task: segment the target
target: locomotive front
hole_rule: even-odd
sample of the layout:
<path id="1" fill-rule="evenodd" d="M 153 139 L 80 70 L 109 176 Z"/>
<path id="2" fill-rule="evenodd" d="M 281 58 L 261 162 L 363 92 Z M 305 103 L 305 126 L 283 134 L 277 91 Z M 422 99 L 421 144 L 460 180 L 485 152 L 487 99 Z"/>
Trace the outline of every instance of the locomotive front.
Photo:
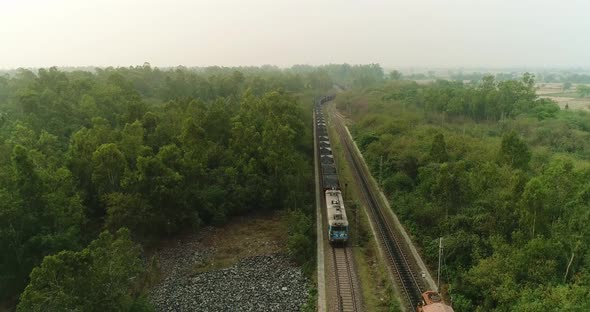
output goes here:
<path id="1" fill-rule="evenodd" d="M 331 243 L 346 243 L 349 237 L 348 233 L 349 227 L 345 209 L 344 210 L 342 194 L 340 190 L 326 190 L 326 203 L 328 215 L 328 236 Z"/>

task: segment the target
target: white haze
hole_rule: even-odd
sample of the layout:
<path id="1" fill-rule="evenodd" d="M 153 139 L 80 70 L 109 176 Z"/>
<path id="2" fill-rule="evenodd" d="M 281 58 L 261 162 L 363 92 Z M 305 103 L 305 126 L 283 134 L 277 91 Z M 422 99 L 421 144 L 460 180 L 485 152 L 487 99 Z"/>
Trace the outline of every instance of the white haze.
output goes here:
<path id="1" fill-rule="evenodd" d="M 386 67 L 428 66 L 445 67 L 472 67 L 476 66 L 499 67 L 522 66 L 553 67 L 590 65 L 590 1 L 498 0 L 408 0 L 404 1 L 350 0 L 211 0 L 205 1 L 157 0 L 0 0 L 0 68 L 63 66 L 124 66 L 142 64 L 145 60 L 156 66 L 202 66 L 217 65 L 228 66 L 274 64 L 280 66 L 290 66 L 294 64 L 357 63 L 379 63 Z"/>

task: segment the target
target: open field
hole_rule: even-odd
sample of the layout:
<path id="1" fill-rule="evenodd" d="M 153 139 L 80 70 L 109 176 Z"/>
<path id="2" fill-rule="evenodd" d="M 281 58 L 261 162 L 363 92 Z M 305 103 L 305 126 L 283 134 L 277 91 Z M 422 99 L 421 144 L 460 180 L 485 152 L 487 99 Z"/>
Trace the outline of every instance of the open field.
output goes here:
<path id="1" fill-rule="evenodd" d="M 559 106 L 564 110 L 567 104 L 569 109 L 582 110 L 586 110 L 590 111 L 590 98 L 581 98 L 576 91 L 577 84 L 573 84 L 569 90 L 563 90 L 563 83 L 539 83 L 537 86 L 537 94 L 542 98 L 547 98 L 556 101 Z M 432 83 L 434 79 L 424 79 L 420 80 L 414 80 L 417 84 L 426 85 Z M 469 81 L 463 81 L 466 83 Z"/>
<path id="2" fill-rule="evenodd" d="M 563 84 L 561 83 L 538 83 L 537 86 L 538 89 L 537 92 L 538 95 L 543 95 L 561 93 L 564 91 L 563 88 Z M 571 86 L 573 87 L 567 92 L 571 92 L 575 94 L 575 87 Z"/>
<path id="3" fill-rule="evenodd" d="M 584 110 L 590 110 L 590 98 L 583 98 L 578 95 L 576 91 L 576 84 L 572 85 L 571 90 L 563 90 L 563 85 L 560 83 L 544 83 L 536 85 L 538 86 L 537 93 L 541 98 L 547 98 L 556 101 L 559 106 L 564 110 L 567 104 L 569 109 Z"/>
<path id="4" fill-rule="evenodd" d="M 590 110 L 590 98 L 576 98 L 572 97 L 552 96 L 542 96 L 545 98 L 551 99 L 557 102 L 558 106 L 559 105 L 563 110 L 567 105 L 569 109 L 582 110 Z"/>

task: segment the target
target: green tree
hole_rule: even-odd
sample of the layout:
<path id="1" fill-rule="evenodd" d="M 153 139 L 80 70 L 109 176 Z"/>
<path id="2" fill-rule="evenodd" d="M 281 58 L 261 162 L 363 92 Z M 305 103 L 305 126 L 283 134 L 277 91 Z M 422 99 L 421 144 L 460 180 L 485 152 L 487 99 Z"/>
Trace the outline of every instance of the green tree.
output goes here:
<path id="1" fill-rule="evenodd" d="M 125 229 L 121 229 L 115 235 L 104 232 L 86 248 L 81 251 L 63 251 L 55 255 L 45 257 L 41 265 L 31 272 L 31 281 L 21 296 L 17 311 L 131 311 L 138 308 L 135 304 L 136 299 L 132 292 L 132 287 L 144 270 L 140 255 L 140 248 L 130 240 L 129 232 Z M 145 310 L 149 310 L 149 306 L 144 306 Z"/>
<path id="2" fill-rule="evenodd" d="M 92 155 L 92 163 L 93 167 L 92 174 L 92 181 L 97 187 L 100 194 L 104 194 L 117 191 L 120 187 L 120 182 L 126 167 L 126 164 L 124 156 L 118 148 L 116 144 L 112 143 L 100 145 L 98 148 Z"/>
<path id="3" fill-rule="evenodd" d="M 313 259 L 314 252 L 313 233 L 313 223 L 309 217 L 303 210 L 290 210 L 287 216 L 287 232 L 288 236 L 287 243 L 288 254 L 300 264 L 310 263 L 310 259 Z"/>
<path id="4" fill-rule="evenodd" d="M 139 121 L 136 121 L 131 124 L 126 124 L 121 134 L 121 138 L 120 143 L 116 146 L 120 148 L 121 152 L 125 157 L 127 161 L 131 168 L 135 167 L 135 163 L 138 156 L 148 155 L 153 151 L 146 146 L 143 145 L 145 136 L 144 129 L 142 125 Z"/>
<path id="5" fill-rule="evenodd" d="M 152 224 L 154 233 L 174 233 L 189 225 L 198 223 L 198 211 L 190 209 L 191 208 L 185 201 L 185 190 L 183 182 L 184 178 L 183 175 L 165 164 L 162 159 L 166 150 L 161 150 L 157 156 L 138 157 L 137 162 L 138 171 L 133 188 L 144 195 L 150 205 L 154 210 L 154 224 Z"/>
<path id="6" fill-rule="evenodd" d="M 559 105 L 553 101 L 548 99 L 541 99 L 537 101 L 535 106 L 532 110 L 533 112 L 539 120 L 542 120 L 551 118 L 555 118 L 560 109 Z M 566 108 L 567 110 L 567 103 Z"/>
<path id="7" fill-rule="evenodd" d="M 577 312 L 588 311 L 590 308 L 590 300 L 586 294 L 587 286 L 579 284 L 567 285 L 546 286 L 534 288 L 527 288 L 523 290 L 522 296 L 514 306 L 514 310 L 526 312 L 551 312 L 568 311 Z"/>
<path id="8" fill-rule="evenodd" d="M 13 175 L 11 179 L 13 187 L 6 189 L 0 187 L 0 234 L 0 285 L 0 297 L 4 297 L 14 291 L 21 289 L 26 285 L 28 272 L 46 255 L 64 249 L 76 248 L 81 238 L 81 227 L 85 221 L 83 207 L 75 188 L 71 173 L 65 168 L 54 170 L 40 171 L 30 156 L 30 151 L 18 144 L 14 149 L 12 157 Z"/>
<path id="9" fill-rule="evenodd" d="M 499 158 L 501 162 L 510 166 L 514 168 L 525 169 L 528 167 L 529 162 L 531 158 L 531 153 L 527 145 L 518 135 L 515 131 L 511 131 L 503 136 L 499 153 Z"/>
<path id="10" fill-rule="evenodd" d="M 445 139 L 444 140 L 444 135 L 441 133 L 437 133 L 434 137 L 431 146 L 429 154 L 429 157 L 432 161 L 440 163 L 444 163 L 444 162 L 448 161 L 449 157 L 447 153 Z"/>
<path id="11" fill-rule="evenodd" d="M 590 96 L 590 86 L 585 85 L 581 84 L 578 84 L 576 88 L 578 93 L 580 97 L 585 97 Z"/>
<path id="12" fill-rule="evenodd" d="M 154 218 L 155 218 L 153 209 L 146 200 L 142 198 L 139 194 L 129 194 L 114 192 L 116 193 L 110 193 L 104 196 L 104 200 L 106 205 L 107 216 L 105 222 L 105 228 L 113 232 L 122 227 L 128 228 L 136 234 L 141 234 L 141 236 L 149 236 L 152 226 L 155 222 Z"/>
<path id="13" fill-rule="evenodd" d="M 537 178 L 533 178 L 526 185 L 521 202 L 524 214 L 522 218 L 525 224 L 527 224 L 530 230 L 532 238 L 538 233 L 539 223 L 545 230 L 548 215 L 546 209 L 546 202 L 549 197 L 549 191 L 543 184 L 541 180 Z"/>
<path id="14" fill-rule="evenodd" d="M 396 70 L 394 70 L 389 73 L 389 79 L 392 80 L 400 80 L 402 78 L 402 74 L 398 71 Z"/>

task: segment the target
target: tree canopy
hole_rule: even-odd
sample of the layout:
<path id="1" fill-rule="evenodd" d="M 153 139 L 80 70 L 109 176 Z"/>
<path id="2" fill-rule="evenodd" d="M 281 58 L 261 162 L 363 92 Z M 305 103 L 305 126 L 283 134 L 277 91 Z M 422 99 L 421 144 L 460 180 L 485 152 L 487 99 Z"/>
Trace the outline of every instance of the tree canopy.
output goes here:
<path id="1" fill-rule="evenodd" d="M 23 296 L 20 310 L 39 309 L 57 291 L 66 297 L 57 296 L 50 307 L 67 306 L 72 309 L 125 310 L 129 300 L 124 291 L 130 285 L 122 280 L 102 298 L 83 297 L 79 290 L 100 289 L 102 267 L 95 261 L 121 261 L 107 245 L 103 256 L 93 255 L 97 244 L 118 244 L 121 240 L 109 237 L 124 227 L 131 231 L 124 236 L 141 243 L 147 243 L 188 230 L 198 230 L 201 226 L 221 224 L 233 215 L 259 211 L 286 210 L 305 221 L 312 210 L 313 196 L 311 114 L 313 96 L 325 93 L 336 85 L 348 88 L 368 87 L 384 80 L 383 71 L 379 65 L 359 65 L 295 66 L 286 70 L 271 66 L 230 68 L 216 67 L 159 69 L 146 64 L 141 66 L 64 71 L 55 68 L 32 70 L 20 69 L 0 77 L 0 165 L 0 300 L 13 299 L 29 284 Z M 291 231 L 293 256 L 313 249 L 312 224 L 307 222 Z M 121 279 L 136 275 L 138 263 L 121 263 Z M 52 278 L 62 281 L 59 285 L 47 286 Z"/>
<path id="2" fill-rule="evenodd" d="M 61 311 L 65 310 L 78 311 L 138 311 L 142 304 L 129 297 L 128 291 L 143 270 L 139 247 L 131 241 L 129 232 L 122 228 L 115 235 L 105 232 L 81 251 L 62 251 L 57 254 L 45 257 L 41 265 L 31 272 L 31 280 L 22 295 L 17 311 Z"/>
<path id="3" fill-rule="evenodd" d="M 448 283 L 442 289 L 451 296 L 455 311 L 584 311 L 590 304 L 588 270 L 590 251 L 584 243 L 589 235 L 590 208 L 587 194 L 590 163 L 590 114 L 582 111 L 562 110 L 550 100 L 536 98 L 532 76 L 526 75 L 520 79 L 497 82 L 491 77 L 486 77 L 477 85 L 466 85 L 461 82 L 438 81 L 420 85 L 410 81 L 387 81 L 379 87 L 345 92 L 336 97 L 337 107 L 354 121 L 351 131 L 372 171 L 382 173 L 384 190 L 394 210 L 420 246 L 428 263 L 435 269 L 438 262 L 438 237 L 444 237 L 443 279 Z"/>

